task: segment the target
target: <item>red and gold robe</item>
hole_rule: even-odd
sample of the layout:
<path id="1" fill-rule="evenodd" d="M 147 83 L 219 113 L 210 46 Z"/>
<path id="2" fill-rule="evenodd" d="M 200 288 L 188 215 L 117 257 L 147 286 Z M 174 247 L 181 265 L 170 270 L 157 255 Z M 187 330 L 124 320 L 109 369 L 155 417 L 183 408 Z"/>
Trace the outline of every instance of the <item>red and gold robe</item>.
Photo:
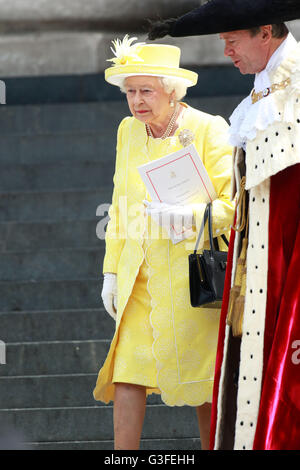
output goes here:
<path id="1" fill-rule="evenodd" d="M 300 72 L 300 54 L 282 63 L 272 76 L 272 83 L 278 83 L 290 76 L 291 85 L 274 93 L 279 119 L 262 131 L 257 131 L 256 137 L 247 143 L 246 154 L 240 149 L 236 149 L 234 161 L 235 184 L 232 195 L 238 187 L 243 171 L 246 175 L 246 187 L 249 197 L 249 241 L 247 255 L 247 283 L 242 338 L 232 337 L 231 327 L 226 324 L 230 288 L 233 282 L 240 241 L 240 234 L 232 230 L 220 324 L 215 375 L 211 429 L 211 449 L 262 450 L 295 450 L 300 448 Z"/>

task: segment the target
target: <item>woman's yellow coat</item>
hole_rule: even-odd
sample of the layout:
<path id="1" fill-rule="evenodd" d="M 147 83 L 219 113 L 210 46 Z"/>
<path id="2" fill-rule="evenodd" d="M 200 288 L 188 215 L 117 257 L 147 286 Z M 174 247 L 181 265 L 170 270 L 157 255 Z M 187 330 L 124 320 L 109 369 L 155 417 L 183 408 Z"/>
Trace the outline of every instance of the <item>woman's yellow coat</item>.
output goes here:
<path id="1" fill-rule="evenodd" d="M 107 403 L 114 398 L 114 385 L 112 381 L 115 349 L 118 341 L 119 328 L 123 313 L 131 293 L 141 265 L 146 260 L 149 271 L 148 291 L 151 297 L 150 321 L 153 331 L 153 343 L 152 350 L 157 366 L 157 385 L 163 401 L 168 405 L 186 405 L 197 406 L 211 401 L 219 320 L 219 310 L 191 307 L 189 297 L 188 256 L 194 249 L 197 231 L 202 220 L 205 204 L 200 204 L 193 209 L 197 224 L 194 237 L 174 245 L 145 214 L 143 201 L 147 196 L 146 190 L 137 169 L 140 165 L 176 151 L 182 148 L 179 138 L 179 133 L 185 129 L 191 130 L 195 136 L 193 141 L 213 183 L 218 197 L 213 203 L 213 227 L 215 236 L 228 233 L 233 217 L 233 206 L 230 200 L 230 194 L 232 159 L 232 149 L 227 144 L 227 124 L 221 117 L 213 116 L 194 109 L 184 104 L 186 109 L 175 135 L 164 140 L 148 138 L 144 124 L 132 117 L 125 118 L 121 123 L 118 130 L 116 167 L 115 171 L 113 199 L 109 213 L 110 217 L 106 234 L 106 250 L 103 272 L 117 273 L 118 287 L 118 309 L 115 333 L 105 362 L 99 373 L 94 393 L 95 399 Z M 152 393 L 154 389 L 148 389 L 146 393 Z"/>

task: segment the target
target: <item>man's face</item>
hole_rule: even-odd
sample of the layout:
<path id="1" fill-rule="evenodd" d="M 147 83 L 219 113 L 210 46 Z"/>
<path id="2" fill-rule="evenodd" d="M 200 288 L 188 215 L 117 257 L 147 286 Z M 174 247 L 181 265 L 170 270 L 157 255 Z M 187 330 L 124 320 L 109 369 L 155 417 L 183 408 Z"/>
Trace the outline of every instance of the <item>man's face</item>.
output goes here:
<path id="1" fill-rule="evenodd" d="M 239 68 L 240 72 L 243 74 L 253 74 L 258 73 L 264 69 L 267 63 L 268 57 L 268 52 L 264 35 L 264 31 L 262 29 L 257 35 L 252 36 L 248 30 L 237 30 L 239 31 L 228 32 L 220 34 L 220 38 L 224 41 L 224 56 L 230 57 L 235 67 Z"/>

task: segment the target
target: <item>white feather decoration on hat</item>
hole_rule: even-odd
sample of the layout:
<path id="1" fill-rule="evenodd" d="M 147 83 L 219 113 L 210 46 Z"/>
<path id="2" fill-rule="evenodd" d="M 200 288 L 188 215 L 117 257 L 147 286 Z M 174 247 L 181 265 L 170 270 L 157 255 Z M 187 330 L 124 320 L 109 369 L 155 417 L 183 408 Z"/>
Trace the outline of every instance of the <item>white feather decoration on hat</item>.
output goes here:
<path id="1" fill-rule="evenodd" d="M 117 39 L 112 42 L 114 49 L 111 46 L 111 49 L 115 57 L 111 59 L 106 60 L 112 62 L 114 66 L 119 65 L 125 65 L 129 64 L 133 62 L 143 62 L 143 59 L 140 58 L 136 52 L 139 46 L 145 45 L 144 41 L 133 45 L 131 43 L 138 39 L 135 37 L 129 38 L 128 34 L 126 34 L 123 39 L 124 40 Z"/>

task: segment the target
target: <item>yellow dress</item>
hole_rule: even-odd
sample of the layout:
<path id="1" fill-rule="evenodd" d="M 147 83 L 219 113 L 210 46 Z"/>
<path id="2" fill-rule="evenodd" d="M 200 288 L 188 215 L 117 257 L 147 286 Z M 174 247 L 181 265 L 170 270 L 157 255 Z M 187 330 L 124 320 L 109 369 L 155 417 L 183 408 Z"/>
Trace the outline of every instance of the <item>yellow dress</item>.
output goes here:
<path id="1" fill-rule="evenodd" d="M 136 168 L 146 162 L 179 150 L 182 146 L 178 137 L 182 130 L 189 129 L 195 134 L 194 143 L 203 161 L 219 197 L 213 203 L 214 235 L 228 234 L 233 215 L 233 207 L 230 201 L 231 166 L 231 148 L 226 144 L 228 126 L 222 118 L 208 115 L 185 105 L 185 110 L 181 122 L 174 136 L 164 140 L 148 137 L 143 124 L 132 117 L 124 119 L 119 127 L 113 197 L 106 237 L 106 250 L 103 272 L 116 272 L 118 283 L 118 308 L 115 333 L 105 362 L 99 373 L 94 393 L 95 399 L 107 403 L 114 398 L 114 382 L 127 382 L 146 386 L 147 393 L 160 393 L 164 402 L 171 406 L 191 405 L 196 406 L 211 401 L 219 320 L 219 310 L 191 307 L 189 298 L 188 255 L 194 250 L 197 226 L 194 237 L 174 245 L 170 240 L 157 235 L 158 227 L 145 213 L 143 201 L 147 196 L 145 188 Z M 206 204 L 201 204 L 195 208 L 196 221 L 201 222 Z"/>
<path id="2" fill-rule="evenodd" d="M 118 382 L 123 382 L 142 385 L 148 388 L 157 388 L 157 382 L 156 377 L 157 373 L 156 364 L 152 349 L 153 343 L 153 330 L 150 319 L 151 305 L 151 298 L 147 288 L 148 278 L 148 267 L 146 261 L 144 260 L 138 274 L 130 297 L 127 304 L 123 315 L 123 319 L 120 325 L 118 343 L 116 347 L 114 364 L 113 383 Z M 155 391 L 159 394 L 159 388 Z M 147 249 L 144 243 L 144 249 Z"/>

